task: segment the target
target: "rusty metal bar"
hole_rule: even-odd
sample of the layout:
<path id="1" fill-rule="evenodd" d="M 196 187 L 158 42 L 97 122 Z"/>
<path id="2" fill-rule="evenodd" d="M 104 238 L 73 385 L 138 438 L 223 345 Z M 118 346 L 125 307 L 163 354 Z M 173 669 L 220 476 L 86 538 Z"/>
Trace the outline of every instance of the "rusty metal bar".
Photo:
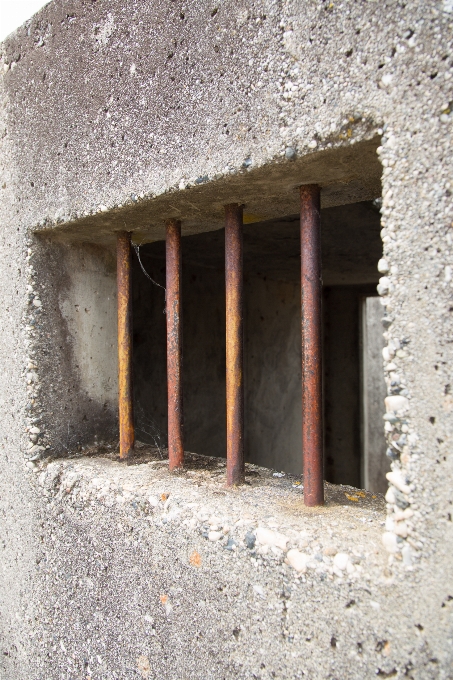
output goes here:
<path id="1" fill-rule="evenodd" d="M 226 405 L 227 427 L 227 487 L 243 483 L 244 479 L 244 394 L 243 371 L 243 236 L 242 232 L 243 216 L 243 209 L 241 205 L 235 204 L 225 205 L 225 253 L 226 275 Z"/>
<path id="2" fill-rule="evenodd" d="M 182 317 L 181 294 L 181 222 L 173 219 L 166 222 L 166 308 L 167 330 L 167 375 L 168 397 L 168 437 L 169 469 L 173 470 L 183 467 L 184 461 L 183 426 L 182 362 Z"/>
<path id="3" fill-rule="evenodd" d="M 318 185 L 306 185 L 300 187 L 301 267 L 301 306 L 302 328 L 302 436 L 304 491 L 304 503 L 308 506 L 324 505 L 323 461 L 323 419 L 322 396 L 322 318 L 321 314 L 322 290 L 320 214 L 320 189 Z"/>
<path id="4" fill-rule="evenodd" d="M 125 231 L 118 233 L 117 239 L 117 299 L 118 321 L 118 391 L 119 413 L 120 447 L 120 459 L 127 459 L 133 450 L 135 441 L 133 406 L 132 373 L 132 289 L 131 266 L 131 247 L 130 234 Z"/>

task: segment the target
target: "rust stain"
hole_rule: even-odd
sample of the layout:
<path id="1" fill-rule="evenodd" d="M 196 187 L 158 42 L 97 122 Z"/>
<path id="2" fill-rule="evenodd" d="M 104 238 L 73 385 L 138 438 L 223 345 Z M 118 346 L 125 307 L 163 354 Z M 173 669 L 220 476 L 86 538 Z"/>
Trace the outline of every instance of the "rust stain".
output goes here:
<path id="1" fill-rule="evenodd" d="M 243 235 L 242 231 L 243 219 L 243 209 L 241 205 L 235 204 L 225 205 L 225 229 L 226 307 L 226 409 L 227 431 L 227 486 L 234 486 L 244 482 L 244 395 L 243 372 Z"/>
<path id="2" fill-rule="evenodd" d="M 132 364 L 132 291 L 131 264 L 131 253 L 130 234 L 126 232 L 119 232 L 117 239 L 117 298 L 118 320 L 118 390 L 119 412 L 120 446 L 120 459 L 127 459 L 134 448 L 135 439 L 133 409 Z"/>
<path id="3" fill-rule="evenodd" d="M 182 316 L 181 293 L 181 222 L 177 220 L 167 220 L 166 225 L 166 309 L 167 331 L 167 378 L 168 400 L 168 437 L 169 469 L 174 470 L 184 466 L 183 421 L 182 365 Z"/>
<path id="4" fill-rule="evenodd" d="M 190 564 L 190 565 L 195 567 L 200 568 L 202 563 L 201 555 L 195 550 L 194 550 L 190 556 L 189 560 Z"/>
<path id="5" fill-rule="evenodd" d="M 168 499 L 169 495 L 170 494 L 164 493 L 162 493 L 160 497 L 161 501 L 165 502 Z"/>
<path id="6" fill-rule="evenodd" d="M 161 596 L 160 594 L 160 599 L 161 603 L 165 606 L 167 604 L 168 600 L 168 595 L 164 594 L 162 594 Z"/>
<path id="7" fill-rule="evenodd" d="M 323 467 L 323 428 L 322 405 L 322 322 L 321 311 L 322 289 L 320 215 L 320 189 L 318 185 L 305 185 L 300 187 L 301 211 L 300 216 L 301 238 L 301 310 L 302 332 L 302 439 L 304 486 L 304 501 L 307 506 L 324 505 Z"/>

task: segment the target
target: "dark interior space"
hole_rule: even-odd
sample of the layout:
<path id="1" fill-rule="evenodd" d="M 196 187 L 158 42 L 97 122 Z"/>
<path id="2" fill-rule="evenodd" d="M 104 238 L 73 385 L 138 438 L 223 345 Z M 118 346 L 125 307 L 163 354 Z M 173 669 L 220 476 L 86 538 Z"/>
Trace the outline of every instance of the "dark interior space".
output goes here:
<path id="1" fill-rule="evenodd" d="M 298 214 L 281 219 L 244 225 L 245 367 L 245 396 L 246 460 L 296 474 L 301 474 L 300 238 Z M 363 202 L 321 210 L 323 279 L 325 475 L 328 481 L 360 486 L 363 476 L 362 463 L 361 303 L 365 296 L 375 295 L 379 276 L 376 267 L 382 251 L 379 209 L 373 202 Z M 225 324 L 224 229 L 182 237 L 182 267 L 184 362 L 183 377 L 185 450 L 210 455 L 225 456 Z M 134 254 L 133 274 L 134 306 L 134 370 L 137 437 L 145 441 L 159 441 L 165 446 L 167 424 L 165 298 L 164 291 L 145 277 Z M 165 286 L 165 242 L 160 241 L 140 246 L 140 257 L 147 272 L 161 286 Z M 376 426 L 382 428 L 382 419 Z"/>

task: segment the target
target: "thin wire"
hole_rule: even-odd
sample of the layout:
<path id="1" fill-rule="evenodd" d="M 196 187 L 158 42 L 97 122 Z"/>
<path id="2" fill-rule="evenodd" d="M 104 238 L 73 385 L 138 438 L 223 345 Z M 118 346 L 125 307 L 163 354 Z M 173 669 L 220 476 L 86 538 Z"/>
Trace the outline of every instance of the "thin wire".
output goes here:
<path id="1" fill-rule="evenodd" d="M 140 249 L 140 245 L 134 244 L 132 244 L 137 256 L 140 265 L 143 272 L 148 279 L 155 285 L 159 287 L 164 290 L 165 294 L 165 302 L 166 300 L 166 288 L 160 284 L 155 281 L 148 273 L 145 268 L 141 260 L 139 251 Z"/>

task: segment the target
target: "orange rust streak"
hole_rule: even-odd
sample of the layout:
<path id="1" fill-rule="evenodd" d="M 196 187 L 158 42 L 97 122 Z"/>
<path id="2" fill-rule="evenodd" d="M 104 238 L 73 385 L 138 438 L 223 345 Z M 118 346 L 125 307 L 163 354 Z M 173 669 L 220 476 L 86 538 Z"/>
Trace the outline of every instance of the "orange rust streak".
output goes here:
<path id="1" fill-rule="evenodd" d="M 243 248 L 242 225 L 242 206 L 235 204 L 225 206 L 226 223 L 225 228 L 226 284 L 226 407 L 227 429 L 227 486 L 242 484 L 244 480 L 244 396 L 243 373 Z"/>
<path id="2" fill-rule="evenodd" d="M 120 459 L 126 459 L 130 455 L 134 448 L 135 439 L 133 409 L 132 372 L 132 294 L 130 234 L 126 232 L 119 232 L 117 240 L 117 298 L 118 320 L 118 392 L 119 414 L 120 444 Z"/>
<path id="3" fill-rule="evenodd" d="M 167 330 L 167 375 L 168 397 L 168 435 L 169 469 L 173 470 L 183 467 L 184 461 L 183 426 L 182 360 L 182 317 L 181 294 L 181 222 L 176 220 L 168 220 L 166 224 L 166 308 Z"/>

